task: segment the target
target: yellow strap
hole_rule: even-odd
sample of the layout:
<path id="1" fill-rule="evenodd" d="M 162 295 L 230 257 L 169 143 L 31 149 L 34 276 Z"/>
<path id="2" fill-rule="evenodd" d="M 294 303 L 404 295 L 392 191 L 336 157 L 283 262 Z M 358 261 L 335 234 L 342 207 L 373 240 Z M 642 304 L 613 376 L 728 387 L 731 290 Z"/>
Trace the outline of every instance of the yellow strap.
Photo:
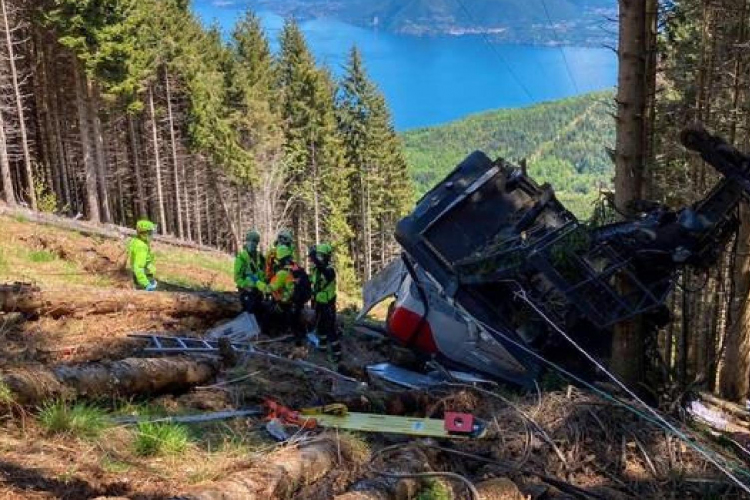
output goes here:
<path id="1" fill-rule="evenodd" d="M 323 414 L 319 414 L 314 417 L 320 426 L 367 432 L 402 434 L 417 436 L 427 436 L 456 439 L 467 439 L 468 435 L 453 435 L 446 430 L 444 420 L 438 419 L 408 417 L 358 413 L 351 413 L 343 416 Z"/>
<path id="2" fill-rule="evenodd" d="M 328 404 L 330 405 L 304 408 L 300 411 L 304 415 L 317 415 L 324 414 L 344 416 L 344 415 L 348 414 L 348 409 L 346 405 L 341 403 Z"/>

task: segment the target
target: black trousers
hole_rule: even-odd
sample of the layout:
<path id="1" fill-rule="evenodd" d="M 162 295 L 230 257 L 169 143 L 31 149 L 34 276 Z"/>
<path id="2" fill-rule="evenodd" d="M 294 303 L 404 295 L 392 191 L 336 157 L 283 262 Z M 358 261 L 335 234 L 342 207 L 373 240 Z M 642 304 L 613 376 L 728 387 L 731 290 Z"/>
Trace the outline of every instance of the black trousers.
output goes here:
<path id="1" fill-rule="evenodd" d="M 243 310 L 249 314 L 253 314 L 255 317 L 261 329 L 265 331 L 267 314 L 263 302 L 263 294 L 256 289 L 247 290 L 243 289 L 239 291 L 239 297 Z"/>
<path id="2" fill-rule="evenodd" d="M 282 333 L 291 332 L 295 338 L 295 345 L 299 347 L 304 344 L 306 332 L 302 319 L 302 306 L 292 303 L 278 303 L 278 316 L 279 324 Z"/>
<path id="3" fill-rule="evenodd" d="M 342 353 L 340 340 L 336 324 L 336 303 L 333 301 L 326 304 L 315 303 L 315 307 L 317 330 L 317 335 L 320 341 L 320 346 L 325 349 L 330 345 L 332 358 L 337 362 L 341 361 Z"/>

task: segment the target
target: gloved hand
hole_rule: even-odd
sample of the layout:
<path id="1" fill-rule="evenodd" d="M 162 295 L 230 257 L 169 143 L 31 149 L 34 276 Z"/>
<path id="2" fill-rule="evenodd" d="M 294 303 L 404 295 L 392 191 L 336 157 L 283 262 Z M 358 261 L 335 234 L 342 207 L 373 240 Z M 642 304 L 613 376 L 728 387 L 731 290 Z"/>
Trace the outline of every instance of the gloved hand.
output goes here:
<path id="1" fill-rule="evenodd" d="M 152 292 L 150 291 L 155 291 L 157 287 L 157 282 L 154 280 L 150 282 L 145 289 L 147 291 Z"/>

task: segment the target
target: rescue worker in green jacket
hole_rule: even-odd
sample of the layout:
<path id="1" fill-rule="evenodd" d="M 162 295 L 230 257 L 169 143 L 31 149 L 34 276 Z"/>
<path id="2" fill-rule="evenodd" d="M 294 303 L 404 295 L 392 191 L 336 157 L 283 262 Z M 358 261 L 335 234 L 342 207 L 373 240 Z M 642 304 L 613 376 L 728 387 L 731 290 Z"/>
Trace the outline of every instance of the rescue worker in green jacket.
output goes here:
<path id="1" fill-rule="evenodd" d="M 263 295 L 262 289 L 266 283 L 265 258 L 259 249 L 260 235 L 256 230 L 252 230 L 247 233 L 244 246 L 236 256 L 234 263 L 234 280 L 239 292 L 240 301 L 245 311 L 256 316 L 257 321 L 261 323 Z"/>
<path id="2" fill-rule="evenodd" d="M 312 305 L 316 313 L 317 335 L 320 342 L 319 347 L 325 351 L 330 347 L 329 360 L 338 365 L 341 361 L 341 346 L 336 323 L 336 304 L 337 286 L 336 273 L 332 263 L 332 254 L 333 250 L 331 245 L 325 243 L 312 246 L 309 252 L 309 258 L 313 266 L 310 275 L 312 287 Z"/>
<path id="3" fill-rule="evenodd" d="M 306 273 L 294 262 L 292 249 L 286 245 L 277 245 L 275 253 L 276 272 L 270 277 L 268 284 L 263 283 L 259 287 L 260 291 L 271 295 L 275 306 L 275 311 L 279 326 L 282 332 L 290 331 L 294 334 L 296 346 L 303 346 L 305 331 L 302 319 L 302 309 L 307 299 L 301 299 L 304 295 Z M 306 285 L 309 286 L 309 279 Z"/>
<path id="4" fill-rule="evenodd" d="M 288 228 L 282 228 L 279 232 L 275 241 L 268 252 L 266 260 L 266 276 L 272 276 L 277 271 L 279 267 L 277 263 L 276 255 L 276 251 L 279 246 L 285 246 L 291 249 L 294 247 L 294 240 L 292 231 Z"/>
<path id="5" fill-rule="evenodd" d="M 157 287 L 157 283 L 154 278 L 155 270 L 154 259 L 150 245 L 153 234 L 156 230 L 156 225 L 148 220 L 139 220 L 136 225 L 136 236 L 129 241 L 128 248 L 128 262 L 136 288 L 148 291 L 154 291 Z"/>

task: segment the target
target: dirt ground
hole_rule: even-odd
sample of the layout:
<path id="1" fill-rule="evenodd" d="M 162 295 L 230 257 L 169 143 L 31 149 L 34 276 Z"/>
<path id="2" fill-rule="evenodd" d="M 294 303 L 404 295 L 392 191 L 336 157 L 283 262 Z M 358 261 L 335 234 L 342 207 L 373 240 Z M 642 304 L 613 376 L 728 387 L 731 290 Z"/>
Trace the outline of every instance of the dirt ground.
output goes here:
<path id="1" fill-rule="evenodd" d="M 294 498 L 328 499 L 349 489 L 390 488 L 394 485 L 375 471 L 449 471 L 466 477 L 476 484 L 492 478 L 509 478 L 528 499 L 593 498 L 743 498 L 691 448 L 615 405 L 563 384 L 542 392 L 528 394 L 497 386 L 489 393 L 465 387 L 445 387 L 427 392 L 404 391 L 367 379 L 365 365 L 389 360 L 404 366 L 420 365 L 414 354 L 352 327 L 350 312 L 341 317 L 346 373 L 368 383 L 367 387 L 340 382 L 319 372 L 304 371 L 289 364 L 252 357 L 224 369 L 215 383 L 179 394 L 125 400 L 112 397 L 87 403 L 110 415 L 164 416 L 254 407 L 270 396 L 293 409 L 341 401 L 356 411 L 441 418 L 446 411 L 470 412 L 487 424 L 486 438 L 460 441 L 413 440 L 386 434 L 337 434 L 337 438 L 355 441 L 368 455 L 383 452 L 368 469 L 342 455 L 337 469 L 315 484 L 301 485 Z M 170 499 L 191 486 L 210 483 L 263 461 L 263 457 L 280 446 L 265 431 L 263 418 L 255 417 L 189 425 L 187 445 L 178 453 L 145 456 L 137 451 L 138 427 L 108 425 L 95 437 L 72 433 L 53 433 L 42 423 L 43 408 L 0 405 L 0 499 L 83 499 L 107 496 L 137 499 Z M 198 335 L 213 325 L 198 317 L 175 319 L 165 315 L 129 313 L 112 315 L 28 318 L 17 314 L 0 315 L 0 369 L 31 364 L 57 365 L 140 356 L 143 344 L 127 336 L 139 332 Z M 20 281 L 72 290 L 84 285 L 120 290 L 131 286 L 122 270 L 123 242 L 91 238 L 14 219 L 2 218 L 6 241 L 0 249 L 0 281 Z M 157 245 L 157 273 L 176 290 L 232 288 L 230 257 Z M 332 368 L 323 354 L 310 349 L 301 353 L 288 341 L 262 336 L 256 347 L 289 359 L 304 357 L 307 361 Z M 423 500 L 468 497 L 460 482 L 420 481 L 408 497 Z M 704 439 L 702 446 L 718 449 L 716 445 Z"/>

